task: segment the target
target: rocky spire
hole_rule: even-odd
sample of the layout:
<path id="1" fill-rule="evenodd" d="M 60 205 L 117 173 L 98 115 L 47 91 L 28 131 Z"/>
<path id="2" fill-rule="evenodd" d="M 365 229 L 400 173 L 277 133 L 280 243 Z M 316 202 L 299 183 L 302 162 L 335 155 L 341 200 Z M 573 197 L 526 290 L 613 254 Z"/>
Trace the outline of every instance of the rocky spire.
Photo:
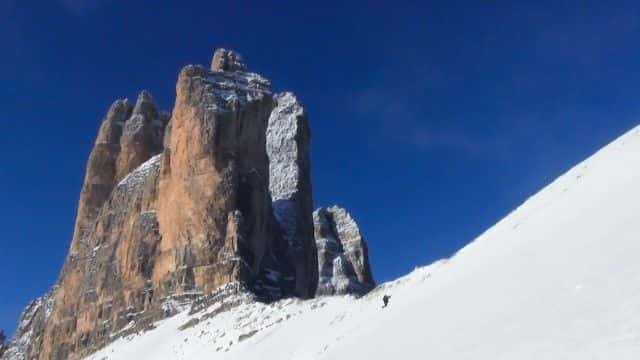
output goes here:
<path id="1" fill-rule="evenodd" d="M 137 99 L 133 112 L 134 115 L 140 115 L 148 119 L 154 119 L 158 118 L 159 112 L 157 108 L 156 104 L 152 96 L 149 91 L 145 89 L 140 92 Z"/>
<path id="2" fill-rule="evenodd" d="M 131 171 L 154 155 L 162 151 L 162 142 L 165 126 L 168 120 L 166 114 L 159 113 L 149 91 L 143 90 L 139 95 L 134 107 L 127 99 L 116 100 L 110 107 L 101 125 L 87 164 L 84 182 L 80 197 L 70 255 L 81 258 L 86 256 L 87 249 L 84 241 L 101 207 L 108 198 L 115 185 Z"/>
<path id="3" fill-rule="evenodd" d="M 246 71 L 246 65 L 241 55 L 233 50 L 229 50 L 222 48 L 218 48 L 214 53 L 211 65 L 211 71 L 227 71 L 229 72 Z"/>
<path id="4" fill-rule="evenodd" d="M 278 272 L 280 264 L 269 263 L 278 258 L 272 254 L 277 238 L 273 229 L 270 197 L 268 191 L 268 160 L 266 154 L 266 127 L 273 103 L 269 82 L 256 74 L 226 71 L 212 72 L 200 66 L 187 66 L 181 71 L 176 88 L 176 100 L 172 114 L 170 135 L 164 155 L 158 189 L 158 217 L 162 238 L 160 246 L 163 250 L 154 267 L 153 283 L 171 282 L 177 291 L 197 289 L 206 293 L 220 286 L 233 282 L 239 282 L 252 286 L 267 267 Z"/>
<path id="5" fill-rule="evenodd" d="M 319 208 L 313 214 L 316 244 L 318 249 L 319 281 L 316 295 L 353 294 L 360 295 L 364 294 L 373 288 L 375 284 L 371 271 L 368 256 L 368 249 L 365 241 L 356 222 L 346 210 L 336 206 L 326 208 Z"/>
<path id="6" fill-rule="evenodd" d="M 120 336 L 143 329 L 156 321 L 194 304 L 218 303 L 221 298 L 274 300 L 286 296 L 313 297 L 316 293 L 319 268 L 321 287 L 317 294 L 363 293 L 373 286 L 365 245 L 355 224 L 344 210 L 334 208 L 318 211 L 314 237 L 309 153 L 310 133 L 305 109 L 291 92 L 273 96 L 270 82 L 258 74 L 247 72 L 241 56 L 231 50 L 220 49 L 215 52 L 210 69 L 191 65 L 182 69 L 177 80 L 175 105 L 171 114 L 159 111 L 150 93 L 142 90 L 134 105 L 125 99 L 114 102 L 103 121 L 88 162 L 70 251 L 57 283 L 52 291 L 29 306 L 8 350 L 12 359 L 79 359 Z"/>
<path id="7" fill-rule="evenodd" d="M 90 231 L 90 227 L 100 208 L 107 199 L 117 180 L 116 176 L 118 156 L 120 152 L 120 139 L 122 135 L 122 129 L 126 120 L 131 116 L 133 105 L 126 99 L 119 99 L 112 104 L 103 120 L 87 163 L 85 177 L 80 196 L 74 232 L 69 255 L 83 257 L 87 250 L 84 240 Z"/>
<path id="8" fill-rule="evenodd" d="M 151 95 L 147 90 L 142 90 L 139 95 L 131 115 L 126 121 L 123 126 L 123 131 L 120 143 L 120 152 L 117 165 L 117 179 L 120 180 L 134 169 L 154 155 L 160 153 L 163 147 L 163 141 L 164 129 L 168 120 L 166 117 L 162 117 Z"/>
<path id="9" fill-rule="evenodd" d="M 29 357 L 42 353 L 41 357 L 64 358 L 78 350 L 78 337 L 90 336 L 79 331 L 67 333 L 56 330 L 61 326 L 68 326 L 77 321 L 78 313 L 85 317 L 86 330 L 94 328 L 89 323 L 109 320 L 96 315 L 100 305 L 96 303 L 97 296 L 107 296 L 112 299 L 121 299 L 125 294 L 117 289 L 136 283 L 144 283 L 144 277 L 131 275 L 123 269 L 146 267 L 141 264 L 146 247 L 154 245 L 150 239 L 157 241 L 157 232 L 154 228 L 155 217 L 138 225 L 140 213 L 151 207 L 155 201 L 155 178 L 147 179 L 149 174 L 156 175 L 159 163 L 156 158 L 155 172 L 148 171 L 154 166 L 147 166 L 144 172 L 133 171 L 162 151 L 163 137 L 168 117 L 166 113 L 159 112 L 149 92 L 142 90 L 134 106 L 126 99 L 114 101 L 101 124 L 94 147 L 90 154 L 79 202 L 74 233 L 69 252 L 54 291 L 47 295 L 51 318 L 46 321 L 35 322 L 25 333 L 39 335 L 31 339 L 47 339 L 47 342 L 33 342 L 29 347 Z M 140 253 L 119 258 L 122 269 L 114 269 L 114 252 L 117 248 L 126 252 L 137 248 Z M 121 186 L 122 182 L 132 176 L 136 181 L 126 181 L 127 185 L 134 182 L 138 187 Z M 85 341 L 87 346 L 101 340 L 91 339 Z M 136 230 L 141 225 L 146 231 Z M 114 327 L 117 323 L 108 323 Z"/>
<path id="10" fill-rule="evenodd" d="M 313 236 L 312 201 L 310 158 L 310 132 L 306 112 L 293 93 L 287 92 L 274 96 L 276 105 L 270 115 L 267 131 L 267 153 L 269 157 L 269 186 L 273 204 L 274 215 L 289 246 L 289 256 L 294 266 L 296 274 L 296 292 L 298 296 L 307 297 L 313 297 L 317 284 L 317 258 L 315 244 Z"/>

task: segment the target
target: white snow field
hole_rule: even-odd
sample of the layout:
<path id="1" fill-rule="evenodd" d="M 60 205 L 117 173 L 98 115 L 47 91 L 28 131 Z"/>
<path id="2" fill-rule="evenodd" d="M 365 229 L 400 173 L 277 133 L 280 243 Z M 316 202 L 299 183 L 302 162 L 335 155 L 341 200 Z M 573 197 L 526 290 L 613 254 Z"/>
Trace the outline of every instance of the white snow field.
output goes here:
<path id="1" fill-rule="evenodd" d="M 268 359 L 279 360 L 344 359 L 392 360 L 407 359 L 492 359 L 542 360 L 553 359 L 640 359 L 640 127 L 631 131 L 555 181 L 450 259 L 417 270 L 403 278 L 380 286 L 364 298 L 330 297 L 306 301 L 288 300 L 269 305 L 247 304 L 212 317 L 184 330 L 178 328 L 191 319 L 201 317 L 212 309 L 191 316 L 183 313 L 158 323 L 153 331 L 120 339 L 89 359 Z M 381 309 L 381 296 L 386 293 L 392 296 L 389 307 Z"/>

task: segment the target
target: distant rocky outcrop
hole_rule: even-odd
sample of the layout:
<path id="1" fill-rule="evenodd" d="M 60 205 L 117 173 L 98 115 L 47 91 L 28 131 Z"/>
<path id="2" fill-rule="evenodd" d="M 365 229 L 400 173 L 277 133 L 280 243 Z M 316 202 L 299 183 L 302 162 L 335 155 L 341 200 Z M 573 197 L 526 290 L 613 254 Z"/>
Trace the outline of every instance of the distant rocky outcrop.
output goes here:
<path id="1" fill-rule="evenodd" d="M 319 281 L 317 289 L 317 295 L 355 294 L 360 296 L 371 290 L 375 285 L 369 262 L 367 245 L 356 222 L 346 210 L 336 206 L 326 208 L 319 208 L 313 214 L 316 244 L 318 253 L 319 275 Z"/>
<path id="2" fill-rule="evenodd" d="M 121 336 L 147 328 L 154 322 L 189 307 L 198 308 L 230 298 L 268 301 L 291 296 L 311 298 L 317 293 L 363 293 L 372 284 L 364 242 L 344 229 L 334 233 L 339 247 L 330 252 L 323 242 L 320 257 L 315 242 L 309 153 L 310 133 L 306 112 L 293 93 L 273 94 L 270 82 L 258 74 L 249 72 L 241 56 L 234 51 L 219 49 L 214 53 L 211 68 L 189 65 L 180 72 L 176 87 L 176 100 L 171 114 L 159 110 L 149 92 L 142 91 L 134 105 L 125 99 L 115 101 L 104 118 L 88 161 L 69 253 L 55 285 L 49 293 L 30 304 L 22 315 L 19 327 L 2 359 L 79 359 Z M 338 271 L 329 281 L 317 272 L 326 270 L 328 261 L 337 264 L 343 259 L 351 268 Z M 347 222 L 328 217 L 333 227 Z M 317 292 L 319 278 L 324 290 Z M 330 234 L 316 229 L 316 234 Z"/>

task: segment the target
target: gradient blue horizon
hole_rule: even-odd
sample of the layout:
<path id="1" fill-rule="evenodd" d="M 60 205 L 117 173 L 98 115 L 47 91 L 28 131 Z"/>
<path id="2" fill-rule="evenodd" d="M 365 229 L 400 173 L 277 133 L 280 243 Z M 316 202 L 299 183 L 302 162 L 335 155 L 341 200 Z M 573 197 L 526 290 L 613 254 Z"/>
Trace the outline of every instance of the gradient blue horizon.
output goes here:
<path id="1" fill-rule="evenodd" d="M 63 0 L 31 2 L 0 0 L 0 193 L 4 202 L 0 209 L 0 274 L 0 328 L 12 334 L 22 307 L 45 291 L 56 279 L 69 245 L 85 164 L 102 117 L 115 98 L 134 99 L 139 91 L 148 88 L 162 109 L 172 110 L 177 74 L 184 65 L 195 63 L 208 65 L 215 47 L 233 48 L 243 54 L 250 69 L 270 79 L 276 91 L 293 90 L 309 110 L 312 133 L 312 171 L 315 206 L 343 205 L 355 216 L 368 240 L 374 275 L 378 282 L 391 280 L 427 263 L 453 254 L 549 182 L 638 123 L 640 112 L 640 52 L 638 48 L 640 6 L 637 2 L 559 1 L 522 2 L 496 1 L 482 5 L 473 1 L 387 2 L 325 2 L 315 6 L 288 1 L 275 5 L 250 0 L 218 5 L 206 0 L 149 2 L 138 0 Z"/>

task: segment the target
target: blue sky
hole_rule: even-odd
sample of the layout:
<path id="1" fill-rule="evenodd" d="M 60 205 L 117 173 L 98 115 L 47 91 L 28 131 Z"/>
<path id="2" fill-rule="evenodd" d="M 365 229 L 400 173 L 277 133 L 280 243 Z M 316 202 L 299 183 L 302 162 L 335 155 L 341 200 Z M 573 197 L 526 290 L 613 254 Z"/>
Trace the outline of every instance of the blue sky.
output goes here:
<path id="1" fill-rule="evenodd" d="M 172 109 L 177 73 L 186 63 L 208 64 L 215 47 L 230 47 L 244 54 L 250 69 L 270 78 L 277 90 L 294 90 L 305 104 L 311 117 L 314 194 L 316 205 L 342 204 L 353 212 L 369 242 L 374 274 L 378 281 L 387 281 L 439 258 L 449 256 L 557 176 L 640 121 L 640 3 L 589 1 L 489 1 L 379 2 L 317 2 L 315 6 L 296 2 L 216 2 L 208 1 L 74 0 L 29 1 L 0 0 L 0 197 L 0 274 L 0 327 L 12 332 L 22 307 L 31 299 L 43 293 L 55 280 L 69 244 L 84 167 L 102 116 L 113 100 L 124 97 L 134 98 L 140 89 L 149 89 L 163 109 Z"/>

